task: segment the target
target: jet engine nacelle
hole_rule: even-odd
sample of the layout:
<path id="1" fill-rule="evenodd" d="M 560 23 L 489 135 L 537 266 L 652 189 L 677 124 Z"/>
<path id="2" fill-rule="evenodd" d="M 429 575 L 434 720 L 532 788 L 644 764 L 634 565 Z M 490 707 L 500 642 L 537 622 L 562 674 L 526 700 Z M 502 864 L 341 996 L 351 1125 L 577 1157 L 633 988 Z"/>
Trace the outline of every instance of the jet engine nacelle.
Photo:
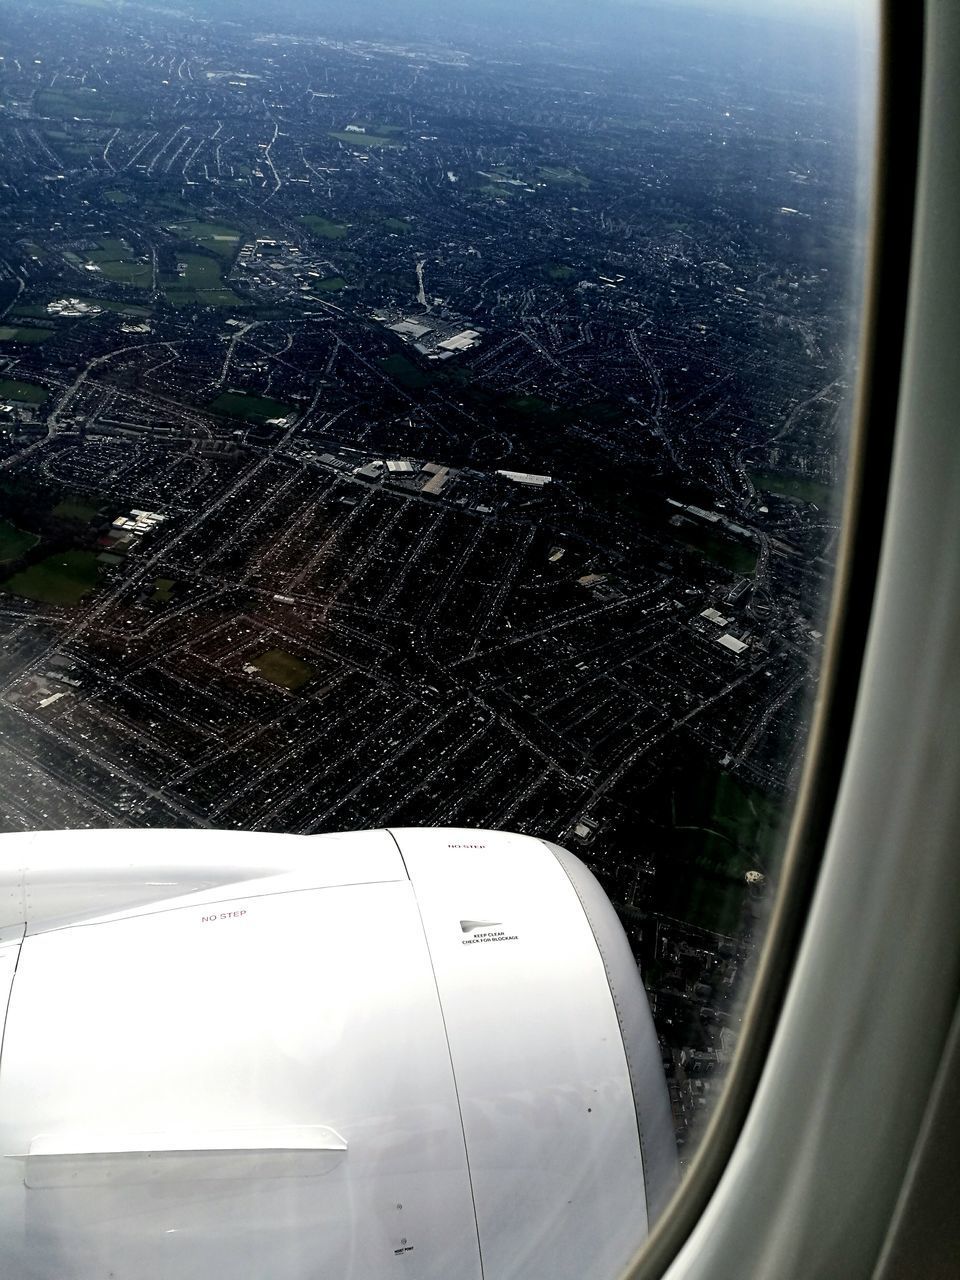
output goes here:
<path id="1" fill-rule="evenodd" d="M 372 1280 L 401 1273 L 427 1280 L 548 1276 L 612 1275 L 626 1262 L 673 1188 L 677 1161 L 660 1055 L 642 983 L 617 917 L 596 881 L 576 858 L 545 841 L 500 833 L 429 829 L 311 837 L 175 831 L 49 833 L 4 837 L 0 850 L 0 1015 L 7 1008 L 0 1060 L 0 1273 L 24 1280 L 97 1280 L 112 1273 L 147 1280 L 235 1278 Z"/>

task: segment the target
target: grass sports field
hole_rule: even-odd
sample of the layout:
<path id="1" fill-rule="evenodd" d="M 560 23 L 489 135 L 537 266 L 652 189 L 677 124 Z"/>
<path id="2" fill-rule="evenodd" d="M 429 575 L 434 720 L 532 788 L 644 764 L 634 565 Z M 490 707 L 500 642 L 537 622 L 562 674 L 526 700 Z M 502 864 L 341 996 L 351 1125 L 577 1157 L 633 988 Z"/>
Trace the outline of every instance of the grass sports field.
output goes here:
<path id="1" fill-rule="evenodd" d="M 206 406 L 216 413 L 239 418 L 248 421 L 265 422 L 273 418 L 285 418 L 294 411 L 290 406 L 269 398 L 237 392 L 223 392 Z"/>
<path id="2" fill-rule="evenodd" d="M 99 566 L 96 552 L 75 550 L 59 552 L 11 577 L 2 584 L 4 589 L 17 595 L 44 603 L 58 605 L 75 605 L 96 586 Z"/>
<path id="3" fill-rule="evenodd" d="M 304 215 L 300 220 L 316 235 L 328 240 L 338 240 L 347 236 L 348 228 L 347 224 L 336 222 L 317 215 Z"/>
<path id="4" fill-rule="evenodd" d="M 25 326 L 21 327 L 4 326 L 0 326 L 0 342 L 13 341 L 28 344 L 35 344 L 43 342 L 54 335 L 55 329 Z"/>
<path id="5" fill-rule="evenodd" d="M 312 678 L 314 674 L 313 669 L 301 660 L 279 649 L 272 649 L 252 661 L 251 665 L 257 668 L 264 677 L 272 683 L 291 691 L 298 689 Z"/>
<path id="6" fill-rule="evenodd" d="M 48 393 L 45 388 L 36 384 L 16 379 L 0 379 L 0 401 L 7 400 L 28 404 L 38 405 L 45 403 L 48 398 Z"/>
<path id="7" fill-rule="evenodd" d="M 161 279 L 161 286 L 169 302 L 175 307 L 194 305 L 240 307 L 249 305 L 246 300 L 238 296 L 224 283 L 222 263 L 216 258 L 196 253 L 178 254 L 178 263 L 182 269 L 175 275 L 164 275 Z"/>
<path id="8" fill-rule="evenodd" d="M 107 238 L 101 241 L 98 249 L 87 251 L 88 260 L 96 265 L 104 276 L 114 282 L 131 285 L 142 288 L 149 288 L 152 282 L 152 267 L 150 261 L 138 261 L 138 256 L 126 241 L 118 238 Z"/>
<path id="9" fill-rule="evenodd" d="M 236 250 L 241 239 L 241 232 L 234 227 L 224 224 L 199 220 L 190 220 L 184 222 L 170 224 L 167 229 L 187 240 L 192 240 L 222 257 L 231 258 Z"/>
<path id="10" fill-rule="evenodd" d="M 0 564 L 14 560 L 38 542 L 37 536 L 23 531 L 4 519 L 0 518 Z"/>

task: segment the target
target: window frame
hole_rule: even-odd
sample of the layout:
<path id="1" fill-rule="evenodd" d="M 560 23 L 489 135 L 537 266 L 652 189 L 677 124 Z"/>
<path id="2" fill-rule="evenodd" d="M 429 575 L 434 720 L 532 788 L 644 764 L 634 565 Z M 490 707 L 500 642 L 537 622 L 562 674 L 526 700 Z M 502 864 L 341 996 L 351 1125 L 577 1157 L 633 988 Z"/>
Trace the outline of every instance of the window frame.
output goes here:
<path id="1" fill-rule="evenodd" d="M 802 777 L 787 839 L 778 889 L 753 984 L 747 998 L 740 1039 L 717 1105 L 681 1187 L 623 1274 L 623 1280 L 658 1280 L 663 1277 L 694 1230 L 723 1175 L 747 1119 L 776 1032 L 806 926 L 831 827 L 848 750 L 879 575 L 882 538 L 887 517 L 912 262 L 924 80 L 925 0 L 878 0 L 877 84 L 869 230 L 865 264 L 857 372 L 842 510 L 842 527 L 818 688 Z"/>

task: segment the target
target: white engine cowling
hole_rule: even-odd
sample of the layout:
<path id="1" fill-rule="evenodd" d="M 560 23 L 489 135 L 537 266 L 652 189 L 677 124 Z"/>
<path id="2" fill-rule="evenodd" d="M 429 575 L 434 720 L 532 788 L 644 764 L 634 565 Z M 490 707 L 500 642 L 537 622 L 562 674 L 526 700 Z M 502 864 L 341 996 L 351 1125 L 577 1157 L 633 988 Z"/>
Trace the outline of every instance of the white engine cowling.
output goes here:
<path id="1" fill-rule="evenodd" d="M 4 837 L 0 847 L 0 1071 L 0 1274 L 23 1280 L 234 1280 L 371 1280 L 389 1276 L 465 1280 L 484 1278 L 612 1276 L 630 1257 L 675 1184 L 676 1158 L 665 1082 L 646 997 L 622 930 L 601 888 L 579 860 L 542 840 L 493 832 L 411 829 L 316 837 L 172 831 L 46 833 Z"/>

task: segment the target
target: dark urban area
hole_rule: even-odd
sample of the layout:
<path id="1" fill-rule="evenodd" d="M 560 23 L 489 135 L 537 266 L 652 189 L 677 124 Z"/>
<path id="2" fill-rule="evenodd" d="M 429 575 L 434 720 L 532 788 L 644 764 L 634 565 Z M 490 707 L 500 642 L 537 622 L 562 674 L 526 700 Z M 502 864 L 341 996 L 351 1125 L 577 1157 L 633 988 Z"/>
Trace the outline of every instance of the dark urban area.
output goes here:
<path id="1" fill-rule="evenodd" d="M 584 46 L 547 27 L 476 32 L 462 14 L 404 39 L 398 18 L 381 30 L 318 5 L 310 23 L 267 5 L 166 7 L 104 2 L 0 4 L 0 821 L 5 832 L 64 828 L 211 827 L 307 834 L 394 825 L 506 829 L 556 840 L 588 863 L 619 910 L 649 991 L 682 1143 L 736 1046 L 741 976 L 754 960 L 802 764 L 837 545 L 859 227 L 855 106 L 818 47 L 785 39 L 781 60 L 692 17 L 662 13 L 606 57 L 602 29 Z"/>

